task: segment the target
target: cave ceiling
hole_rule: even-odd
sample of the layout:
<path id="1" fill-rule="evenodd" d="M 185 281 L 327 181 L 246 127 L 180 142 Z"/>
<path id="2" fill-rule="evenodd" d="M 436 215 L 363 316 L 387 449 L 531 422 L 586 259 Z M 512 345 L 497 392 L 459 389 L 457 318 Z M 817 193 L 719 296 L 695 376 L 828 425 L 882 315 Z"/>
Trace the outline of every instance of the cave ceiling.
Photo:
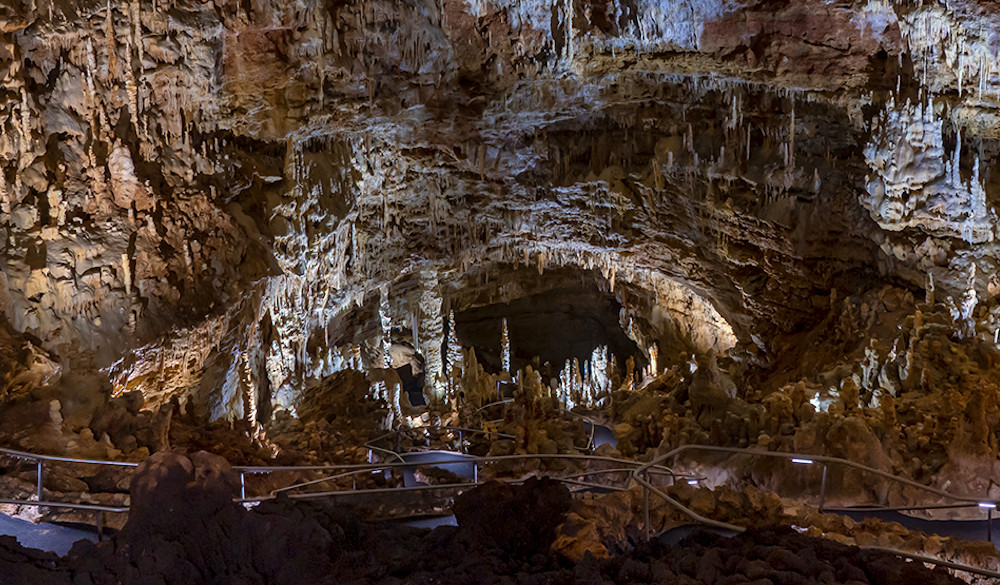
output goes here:
<path id="1" fill-rule="evenodd" d="M 1000 79 L 998 15 L 990 3 L 661 0 L 480 1 L 172 0 L 131 1 L 13 0 L 0 5 L 0 307 L 13 334 L 22 334 L 59 367 L 104 371 L 118 392 L 141 388 L 152 406 L 178 393 L 195 397 L 216 417 L 243 417 L 248 389 L 266 384 L 281 402 L 306 382 L 380 359 L 373 347 L 390 329 L 410 332 L 431 384 L 440 383 L 451 314 L 490 314 L 550 291 L 574 290 L 619 311 L 618 322 L 644 355 L 652 341 L 691 353 L 732 353 L 765 365 L 773 359 L 773 336 L 813 326 L 836 299 L 888 283 L 916 291 L 933 284 L 945 294 L 997 295 L 997 224 Z"/>

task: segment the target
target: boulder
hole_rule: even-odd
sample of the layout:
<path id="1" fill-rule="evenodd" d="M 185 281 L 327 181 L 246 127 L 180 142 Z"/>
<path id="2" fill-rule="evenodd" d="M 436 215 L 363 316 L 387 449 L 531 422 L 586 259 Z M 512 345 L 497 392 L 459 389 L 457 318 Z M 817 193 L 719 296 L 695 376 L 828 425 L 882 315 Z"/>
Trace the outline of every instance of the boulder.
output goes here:
<path id="1" fill-rule="evenodd" d="M 556 527 L 561 523 L 572 502 L 569 491 L 563 483 L 554 480 L 530 478 L 520 486 L 489 482 L 476 489 L 462 494 L 455 499 L 453 510 L 462 535 L 471 541 L 485 547 L 501 549 L 515 556 L 528 556 L 549 550 L 554 540 Z"/>

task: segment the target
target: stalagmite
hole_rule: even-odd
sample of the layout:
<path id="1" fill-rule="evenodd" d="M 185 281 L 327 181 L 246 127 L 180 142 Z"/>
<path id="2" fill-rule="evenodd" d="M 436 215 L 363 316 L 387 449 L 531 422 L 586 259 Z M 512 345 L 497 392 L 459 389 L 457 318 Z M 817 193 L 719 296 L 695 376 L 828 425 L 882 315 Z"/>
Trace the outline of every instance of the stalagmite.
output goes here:
<path id="1" fill-rule="evenodd" d="M 443 300 L 440 293 L 438 277 L 436 271 L 427 270 L 420 273 L 421 294 L 419 305 L 421 317 L 420 326 L 423 341 L 418 346 L 424 357 L 426 366 L 425 387 L 430 390 L 429 397 L 433 402 L 445 402 L 448 397 L 448 386 L 445 374 L 445 355 L 442 355 L 442 348 L 445 344 L 443 316 L 442 312 Z"/>
<path id="2" fill-rule="evenodd" d="M 126 294 L 130 295 L 131 293 L 132 284 L 129 258 L 127 254 L 122 254 L 121 257 L 123 275 L 122 278 L 125 286 Z"/>
<path id="3" fill-rule="evenodd" d="M 501 369 L 503 373 L 511 373 L 511 365 L 510 342 L 509 334 L 508 330 L 507 319 L 503 317 L 502 321 L 501 332 Z"/>

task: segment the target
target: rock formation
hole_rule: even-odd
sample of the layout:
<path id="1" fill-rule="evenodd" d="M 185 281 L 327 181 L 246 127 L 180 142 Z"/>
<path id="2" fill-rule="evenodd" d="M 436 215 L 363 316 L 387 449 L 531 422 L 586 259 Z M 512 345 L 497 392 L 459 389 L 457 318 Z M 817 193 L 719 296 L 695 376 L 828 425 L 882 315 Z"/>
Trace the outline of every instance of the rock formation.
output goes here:
<path id="1" fill-rule="evenodd" d="M 7 55 L 3 178 L 5 313 L 15 329 L 36 335 L 62 361 L 107 372 L 116 393 L 139 388 L 153 409 L 173 396 L 190 399 L 213 418 L 244 419 L 261 426 L 276 407 L 293 408 L 306 383 L 342 370 L 379 367 L 384 336 L 407 339 L 426 361 L 427 395 L 434 402 L 450 400 L 442 350 L 447 314 L 549 291 L 569 282 L 613 294 L 622 306 L 621 325 L 646 361 L 652 348 L 722 353 L 741 343 L 770 355 L 773 335 L 811 324 L 823 290 L 862 291 L 875 280 L 897 278 L 921 287 L 929 270 L 943 289 L 958 291 L 968 265 L 982 263 L 977 289 L 990 277 L 987 165 L 968 143 L 989 150 L 987 131 L 968 108 L 987 109 L 989 62 L 947 56 L 988 50 L 989 42 L 969 23 L 976 6 L 907 8 L 884 4 L 818 8 L 804 1 L 777 9 L 757 3 L 529 4 L 254 3 L 127 3 L 12 6 L 3 20 Z M 888 210 L 916 182 L 924 185 L 907 210 Z"/>
<path id="2" fill-rule="evenodd" d="M 481 425 L 517 437 L 475 446 L 484 453 L 579 451 L 580 425 L 562 409 L 582 411 L 615 427 L 620 455 L 646 457 L 692 441 L 846 457 L 972 497 L 1000 499 L 1000 266 L 997 157 L 1000 152 L 1000 12 L 983 0 L 846 2 L 738 0 L 340 2 L 332 0 L 9 0 L 0 7 L 0 444 L 49 453 L 141 461 L 158 452 L 211 450 L 236 463 L 362 461 L 364 441 L 393 428 L 442 424 Z M 52 473 L 51 493 L 77 493 L 89 487 L 123 498 L 123 476 Z M 864 494 L 890 504 L 916 497 L 834 475 L 831 498 Z M 31 469 L 3 459 L 1 480 L 28 490 Z M 759 485 L 787 488 L 773 468 L 751 470 Z M 479 408 L 507 396 L 517 404 L 490 419 Z"/>

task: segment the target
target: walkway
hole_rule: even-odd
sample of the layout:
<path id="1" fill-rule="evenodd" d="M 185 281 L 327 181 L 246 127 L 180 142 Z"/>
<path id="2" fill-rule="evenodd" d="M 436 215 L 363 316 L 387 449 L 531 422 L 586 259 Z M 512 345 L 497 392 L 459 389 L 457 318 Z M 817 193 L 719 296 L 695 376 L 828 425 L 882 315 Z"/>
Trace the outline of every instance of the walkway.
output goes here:
<path id="1" fill-rule="evenodd" d="M 52 552 L 62 556 L 68 553 L 74 543 L 81 540 L 97 541 L 97 535 L 95 530 L 88 530 L 47 523 L 34 523 L 5 515 L 0 513 L 0 535 L 14 536 L 22 546 Z"/>
<path id="2" fill-rule="evenodd" d="M 398 454 L 404 462 L 414 464 L 403 467 L 404 487 L 414 487 L 418 485 L 428 485 L 418 481 L 414 474 L 417 468 L 423 466 L 441 469 L 460 477 L 474 482 L 478 480 L 477 473 L 477 467 L 474 461 L 474 457 L 463 453 L 441 450 L 432 450 Z"/>
<path id="3" fill-rule="evenodd" d="M 678 473 L 664 465 L 682 452 L 697 452 L 783 459 L 822 471 L 823 481 L 819 488 L 819 509 L 823 509 L 827 465 L 841 465 L 930 493 L 938 500 L 951 500 L 957 503 L 951 507 L 976 507 L 993 510 L 998 502 L 958 496 L 869 467 L 839 458 L 702 445 L 685 445 L 647 463 L 609 457 L 575 454 L 537 454 L 476 457 L 466 454 L 436 450 L 411 453 L 398 453 L 374 447 L 392 462 L 352 465 L 235 467 L 242 483 L 242 494 L 236 501 L 247 505 L 273 498 L 278 491 L 286 491 L 294 499 L 323 498 L 345 495 L 359 496 L 424 491 L 437 493 L 443 490 L 461 491 L 478 485 L 481 466 L 496 465 L 502 468 L 505 464 L 531 460 L 571 462 L 585 470 L 574 475 L 544 475 L 586 489 L 625 490 L 631 480 L 644 488 L 647 502 L 652 495 L 662 498 L 696 523 L 740 533 L 744 528 L 699 515 L 671 497 L 658 486 L 664 485 L 662 481 L 650 482 L 655 477 L 670 476 L 670 483 L 697 481 L 694 476 Z M 93 511 L 100 524 L 104 514 L 126 512 L 128 507 L 113 507 L 75 502 L 43 502 L 42 475 L 47 466 L 62 462 L 105 466 L 134 467 L 136 463 L 85 460 L 32 454 L 0 448 L 0 453 L 32 462 L 38 469 L 38 489 L 34 500 L 0 498 L 0 502 L 32 506 L 73 508 Z M 917 529 L 976 540 L 983 540 L 986 522 L 938 522 L 922 521 L 897 514 L 889 517 Z M 355 478 L 381 472 L 387 476 L 398 469 L 404 477 L 403 486 L 359 490 L 340 487 L 330 491 L 291 492 L 305 488 L 314 489 L 327 482 L 351 484 Z M 293 484 L 261 496 L 250 496 L 247 492 L 246 475 L 271 473 L 292 471 Z M 447 469 L 463 480 L 458 483 L 439 485 L 419 485 L 413 472 L 419 465 L 429 465 Z M 37 535 L 42 538 L 53 537 L 50 549 L 68 550 L 69 533 L 44 527 L 37 533 L 16 522 L 10 525 L 27 539 Z M 888 551 L 901 556 L 955 568 L 953 563 L 897 551 Z M 958 566 L 962 570 L 1000 578 L 1000 572 Z M 893 513 L 883 510 L 852 510 L 851 513 L 867 516 Z M 596 480 L 602 476 L 624 479 L 625 485 L 600 483 Z M 319 471 L 332 475 L 303 482 L 303 475 Z M 648 533 L 651 528 L 647 503 L 643 523 Z M 462 428 L 463 437 L 465 432 L 486 433 Z M 512 478 L 504 480 L 517 482 L 524 478 Z"/>
<path id="4" fill-rule="evenodd" d="M 847 516 L 859 522 L 867 518 L 875 518 L 885 521 L 898 523 L 911 530 L 948 537 L 964 539 L 970 541 L 988 541 L 992 535 L 994 547 L 1000 550 L 1000 518 L 993 518 L 991 522 L 992 526 L 992 534 L 985 520 L 930 520 L 918 518 L 895 511 L 864 510 L 852 511 L 846 511 L 839 509 L 835 512 Z"/>
<path id="5" fill-rule="evenodd" d="M 829 466 L 842 466 L 917 490 L 925 492 L 936 498 L 956 502 L 946 507 L 957 508 L 982 508 L 984 512 L 991 512 L 997 508 L 997 501 L 960 496 L 870 467 L 841 458 L 817 455 L 768 451 L 753 449 L 689 444 L 677 448 L 635 469 L 632 476 L 644 489 L 644 523 L 647 539 L 651 539 L 650 507 L 649 502 L 652 495 L 664 500 L 672 507 L 698 524 L 727 532 L 740 533 L 746 531 L 744 527 L 703 516 L 684 505 L 653 484 L 647 474 L 648 470 L 674 460 L 680 455 L 694 453 L 781 459 L 806 467 L 818 466 L 822 471 L 818 497 L 818 509 L 823 512 L 827 485 L 827 470 Z M 903 551 L 876 547 L 860 547 L 866 549 L 886 551 L 902 557 L 990 577 L 1000 580 L 1000 572 L 983 568 L 971 567 Z M 987 525 L 985 518 L 981 521 L 947 521 L 935 525 L 944 532 L 952 530 L 962 534 L 972 534 L 978 524 L 983 535 Z M 872 516 L 876 514 L 893 514 L 891 510 L 859 509 L 851 512 L 863 516 Z M 941 508 L 941 504 L 935 503 L 924 506 L 912 506 L 909 510 Z M 906 518 L 906 522 L 918 522 L 916 518 Z M 893 519 L 902 518 L 896 511 Z M 805 500 L 800 494 L 796 499 Z"/>

